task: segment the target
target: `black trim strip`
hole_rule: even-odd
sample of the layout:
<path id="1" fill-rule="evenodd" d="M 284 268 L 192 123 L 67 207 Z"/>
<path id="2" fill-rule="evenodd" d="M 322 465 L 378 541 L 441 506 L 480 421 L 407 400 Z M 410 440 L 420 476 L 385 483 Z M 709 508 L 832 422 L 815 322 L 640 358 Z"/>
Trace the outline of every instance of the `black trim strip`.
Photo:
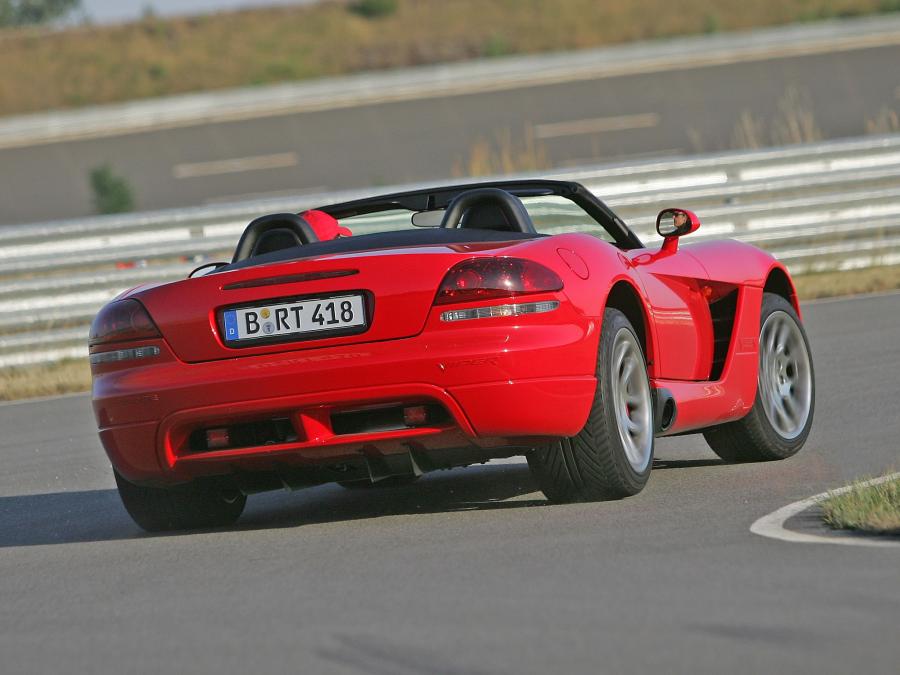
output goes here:
<path id="1" fill-rule="evenodd" d="M 353 269 L 351 270 L 340 270 L 311 272 L 256 279 L 228 284 L 223 286 L 223 290 L 235 290 L 293 283 L 300 283 L 310 281 L 320 280 L 350 276 L 358 274 L 359 270 Z"/>

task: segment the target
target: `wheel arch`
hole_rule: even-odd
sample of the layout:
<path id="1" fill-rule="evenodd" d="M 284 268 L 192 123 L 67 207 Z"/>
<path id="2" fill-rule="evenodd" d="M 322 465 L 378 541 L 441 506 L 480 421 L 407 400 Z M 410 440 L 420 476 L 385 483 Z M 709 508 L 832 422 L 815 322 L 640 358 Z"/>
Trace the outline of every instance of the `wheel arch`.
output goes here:
<path id="1" fill-rule="evenodd" d="M 769 271 L 762 291 L 776 294 L 782 297 L 790 303 L 800 317 L 801 312 L 797 295 L 796 289 L 790 276 L 786 269 L 781 264 L 775 264 Z"/>
<path id="2" fill-rule="evenodd" d="M 647 309 L 636 287 L 629 281 L 620 279 L 612 285 L 606 299 L 605 307 L 617 309 L 623 313 L 635 329 L 638 339 L 647 361 L 648 366 L 652 366 L 654 359 L 653 341 Z"/>

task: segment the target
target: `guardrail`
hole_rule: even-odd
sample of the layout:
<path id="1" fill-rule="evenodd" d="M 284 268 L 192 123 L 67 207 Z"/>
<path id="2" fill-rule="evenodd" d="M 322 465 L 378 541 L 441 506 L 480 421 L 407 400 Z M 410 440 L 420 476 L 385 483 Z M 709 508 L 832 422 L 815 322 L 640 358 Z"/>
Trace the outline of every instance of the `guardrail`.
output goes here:
<path id="1" fill-rule="evenodd" d="M 663 206 L 677 205 L 697 211 L 705 225 L 691 240 L 729 236 L 768 249 L 796 274 L 900 264 L 900 134 L 756 151 L 744 151 L 545 172 L 540 176 L 580 181 L 607 201 L 649 245 L 659 240 L 652 228 L 656 211 Z M 371 194 L 374 190 L 351 191 L 116 216 L 109 216 L 0 228 L 0 368 L 86 356 L 86 327 L 99 307 L 122 290 L 142 282 L 181 279 L 202 260 L 227 259 L 247 222 L 263 213 L 299 210 Z M 412 185 L 378 189 L 383 192 L 424 186 Z M 378 231 L 376 223 L 363 230 Z"/>

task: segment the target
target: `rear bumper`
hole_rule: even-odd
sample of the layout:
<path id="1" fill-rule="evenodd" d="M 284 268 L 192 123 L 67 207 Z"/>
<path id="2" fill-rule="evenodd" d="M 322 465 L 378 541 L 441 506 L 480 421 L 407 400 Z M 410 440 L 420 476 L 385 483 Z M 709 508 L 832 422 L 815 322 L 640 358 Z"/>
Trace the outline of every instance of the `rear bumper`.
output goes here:
<path id="1" fill-rule="evenodd" d="M 499 448 L 522 447 L 577 433 L 585 423 L 596 386 L 595 373 L 599 321 L 560 315 L 526 326 L 502 325 L 506 320 L 405 339 L 192 364 L 180 362 L 162 340 L 160 360 L 152 364 L 94 374 L 94 406 L 102 442 L 115 468 L 130 481 L 176 483 L 198 476 L 277 469 L 286 466 L 334 465 L 363 457 L 432 452 L 467 447 L 480 450 L 485 457 L 504 454 Z M 330 424 L 332 413 L 384 405 L 414 405 L 423 403 L 438 404 L 450 415 L 440 424 L 372 433 L 336 434 Z M 192 431 L 229 423 L 273 418 L 289 418 L 297 436 L 288 443 L 195 452 L 187 442 Z"/>

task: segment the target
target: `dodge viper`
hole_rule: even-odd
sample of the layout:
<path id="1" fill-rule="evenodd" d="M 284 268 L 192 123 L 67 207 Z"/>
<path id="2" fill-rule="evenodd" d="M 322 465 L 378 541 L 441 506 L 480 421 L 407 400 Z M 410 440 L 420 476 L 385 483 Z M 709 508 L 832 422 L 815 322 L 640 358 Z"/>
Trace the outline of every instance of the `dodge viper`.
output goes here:
<path id="1" fill-rule="evenodd" d="M 656 219 L 662 244 L 648 248 L 608 206 L 577 182 L 523 180 L 423 189 L 328 205 L 300 214 L 272 214 L 250 222 L 239 241 L 232 262 L 207 265 L 182 281 L 132 288 L 104 306 L 89 332 L 94 412 L 124 506 L 139 526 L 149 531 L 222 526 L 237 521 L 250 493 L 336 482 L 351 489 L 411 482 L 426 472 L 523 454 L 545 497 L 558 502 L 617 499 L 639 493 L 651 475 L 656 437 L 701 432 L 712 450 L 728 462 L 786 459 L 800 449 L 809 434 L 814 412 L 814 369 L 794 286 L 786 269 L 769 254 L 737 241 L 680 242 L 701 225 L 694 212 L 666 207 Z"/>

